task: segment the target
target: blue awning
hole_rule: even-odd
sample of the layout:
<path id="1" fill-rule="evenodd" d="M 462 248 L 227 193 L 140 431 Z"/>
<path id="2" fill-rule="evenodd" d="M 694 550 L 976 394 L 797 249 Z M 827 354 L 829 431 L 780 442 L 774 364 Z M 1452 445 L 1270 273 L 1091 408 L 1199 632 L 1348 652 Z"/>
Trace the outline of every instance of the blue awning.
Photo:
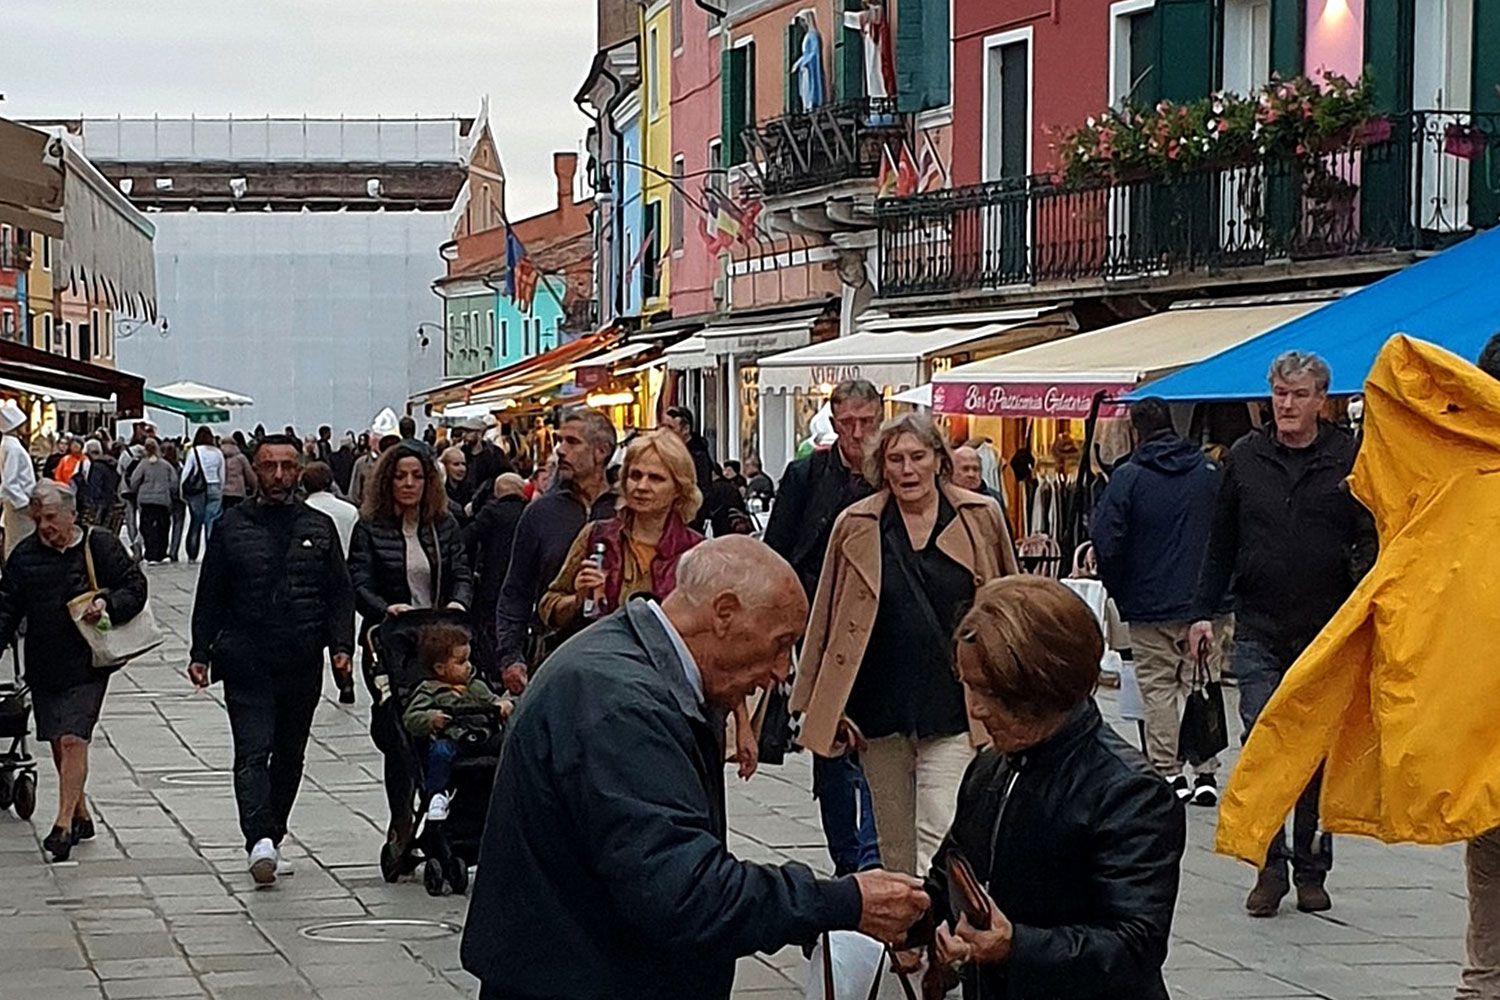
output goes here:
<path id="1" fill-rule="evenodd" d="M 1268 396 L 1266 376 L 1272 360 L 1288 350 L 1317 353 L 1329 364 L 1332 374 L 1330 393 L 1341 396 L 1359 393 L 1380 349 L 1393 334 L 1404 334 L 1434 343 L 1472 362 L 1489 338 L 1500 330 L 1500 234 L 1500 227 L 1476 236 L 1348 296 L 1184 370 L 1139 388 L 1127 398 L 1154 396 L 1177 402 L 1250 400 Z"/>

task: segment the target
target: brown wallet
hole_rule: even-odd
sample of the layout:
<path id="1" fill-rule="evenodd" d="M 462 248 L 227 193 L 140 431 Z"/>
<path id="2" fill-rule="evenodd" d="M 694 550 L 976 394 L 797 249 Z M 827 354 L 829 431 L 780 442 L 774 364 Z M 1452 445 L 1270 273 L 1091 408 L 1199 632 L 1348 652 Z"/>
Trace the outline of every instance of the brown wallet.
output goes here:
<path id="1" fill-rule="evenodd" d="M 970 864 L 961 852 L 956 849 L 949 849 L 946 860 L 946 870 L 950 889 L 949 898 L 951 915 L 955 925 L 961 915 L 967 917 L 968 923 L 977 930 L 989 930 L 991 925 L 991 912 L 986 892 Z"/>

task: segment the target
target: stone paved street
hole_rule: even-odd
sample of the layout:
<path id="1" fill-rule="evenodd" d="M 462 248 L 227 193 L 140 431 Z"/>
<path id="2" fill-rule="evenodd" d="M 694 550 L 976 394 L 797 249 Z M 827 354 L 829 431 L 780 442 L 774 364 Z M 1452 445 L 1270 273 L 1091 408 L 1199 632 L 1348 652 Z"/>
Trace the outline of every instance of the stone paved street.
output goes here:
<path id="1" fill-rule="evenodd" d="M 234 816 L 228 732 L 218 689 L 194 694 L 183 677 L 192 569 L 173 566 L 149 570 L 156 614 L 174 633 L 160 655 L 133 665 L 114 681 L 93 755 L 91 803 L 101 834 L 62 865 L 47 865 L 40 850 L 56 792 L 48 763 L 42 766 L 41 800 L 34 828 L 5 814 L 0 826 L 0 997 L 57 1000 L 212 997 L 216 1000 L 424 1000 L 472 995 L 473 982 L 458 968 L 456 928 L 464 918 L 463 898 L 431 899 L 417 882 L 386 885 L 375 863 L 384 825 L 378 758 L 366 734 L 367 701 L 343 708 L 328 694 L 318 713 L 289 853 L 297 874 L 264 891 L 251 888 Z M 1212 813 L 1194 809 L 1169 973 L 1174 998 L 1312 998 L 1451 997 L 1461 955 L 1464 911 L 1460 849 L 1394 849 L 1343 839 L 1332 878 L 1335 909 L 1325 916 L 1300 916 L 1288 904 L 1279 919 L 1251 922 L 1241 910 L 1250 870 L 1211 853 Z M 828 865 L 811 799 L 808 762 L 802 756 L 730 792 L 731 847 L 743 858 L 771 861 L 797 858 L 824 870 Z M 764 1000 L 802 997 L 799 951 L 742 961 L 736 996 Z M 333 929 L 333 938 L 390 937 L 358 943 L 317 937 L 313 925 L 375 918 L 423 923 Z"/>

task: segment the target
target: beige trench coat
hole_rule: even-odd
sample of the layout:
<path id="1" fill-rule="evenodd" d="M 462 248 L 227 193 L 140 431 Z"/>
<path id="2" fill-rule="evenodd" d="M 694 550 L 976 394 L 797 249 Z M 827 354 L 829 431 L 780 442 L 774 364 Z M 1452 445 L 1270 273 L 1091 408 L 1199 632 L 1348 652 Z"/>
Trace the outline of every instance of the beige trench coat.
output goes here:
<path id="1" fill-rule="evenodd" d="M 876 617 L 882 577 L 880 517 L 891 495 L 884 490 L 847 508 L 835 522 L 813 606 L 791 701 L 791 711 L 804 713 L 800 744 L 821 756 L 834 755 L 836 731 L 860 667 Z M 946 484 L 940 487 L 957 514 L 935 542 L 940 550 L 972 573 L 976 588 L 994 578 L 1019 572 L 1013 544 L 997 503 L 987 498 Z M 976 746 L 988 741 L 987 736 L 971 715 L 970 730 Z"/>

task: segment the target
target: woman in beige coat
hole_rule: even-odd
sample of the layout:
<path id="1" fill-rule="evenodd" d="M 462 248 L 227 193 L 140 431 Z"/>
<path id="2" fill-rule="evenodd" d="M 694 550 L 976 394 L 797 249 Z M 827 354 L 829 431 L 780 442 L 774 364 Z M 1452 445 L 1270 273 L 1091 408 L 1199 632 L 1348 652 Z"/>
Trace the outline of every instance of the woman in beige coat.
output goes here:
<path id="1" fill-rule="evenodd" d="M 984 734 L 969 715 L 967 693 L 953 670 L 952 632 L 983 582 L 1018 571 L 1010 536 L 995 502 L 947 483 L 952 461 L 939 432 L 928 417 L 911 413 L 885 423 L 867 463 L 866 475 L 880 492 L 847 508 L 835 523 L 812 611 L 790 707 L 804 715 L 801 744 L 826 758 L 858 752 L 871 790 L 882 861 L 887 868 L 914 874 L 926 870 L 953 817 L 960 780 Z"/>

